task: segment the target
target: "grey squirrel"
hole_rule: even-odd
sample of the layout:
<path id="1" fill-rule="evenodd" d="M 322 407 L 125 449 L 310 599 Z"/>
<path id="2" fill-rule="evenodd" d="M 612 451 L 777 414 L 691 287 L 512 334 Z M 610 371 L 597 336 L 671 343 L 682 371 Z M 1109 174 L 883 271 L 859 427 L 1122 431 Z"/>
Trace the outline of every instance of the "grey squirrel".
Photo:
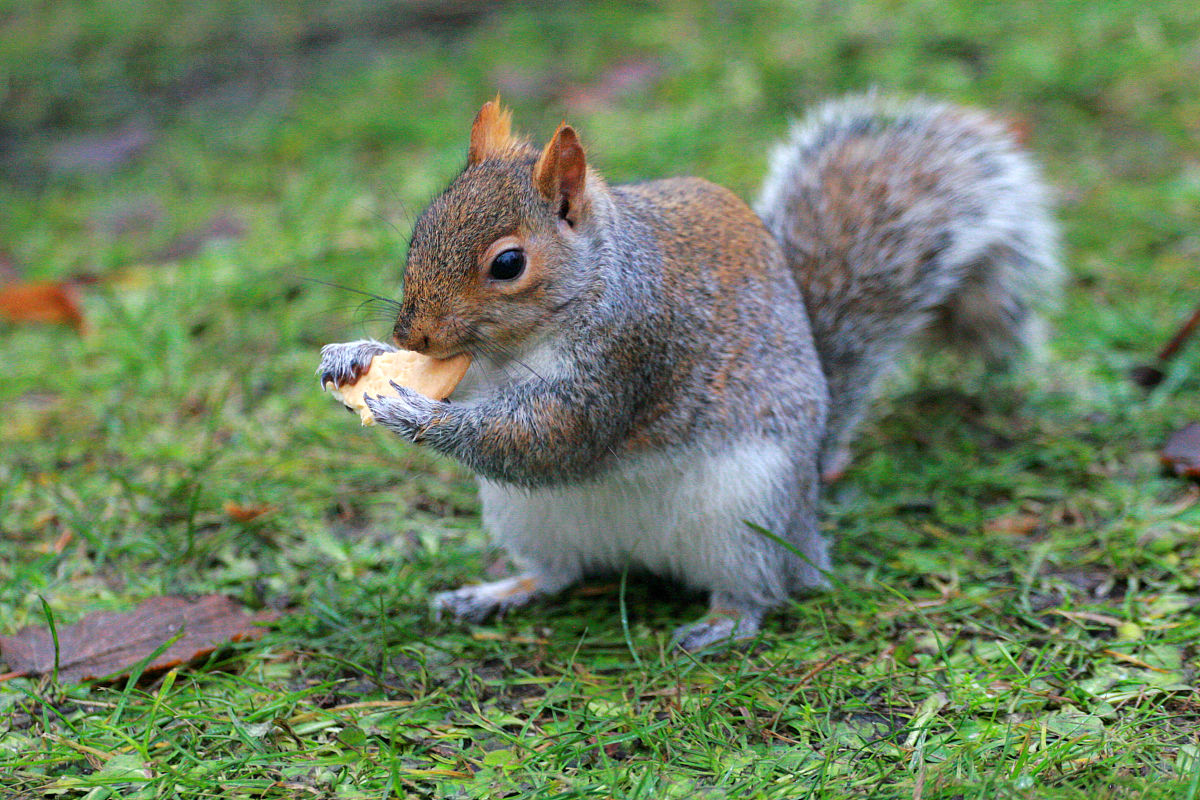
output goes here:
<path id="1" fill-rule="evenodd" d="M 900 102 L 869 95 L 828 102 L 797 124 L 776 150 L 755 211 L 725 188 L 692 177 L 610 186 L 591 168 L 574 128 L 562 123 L 542 150 L 511 132 L 510 113 L 495 100 L 484 105 L 472 125 L 466 167 L 415 221 L 393 335 L 397 345 L 440 358 L 470 352 L 474 363 L 449 401 L 435 401 L 398 386 L 399 398 L 367 397 L 378 424 L 464 464 L 478 474 L 485 526 L 525 570 L 519 576 L 436 594 L 434 610 L 473 622 L 565 588 L 587 574 L 633 568 L 666 575 L 711 595 L 706 616 L 676 631 L 675 642 L 687 651 L 756 633 L 764 613 L 800 588 L 825 586 L 831 559 L 816 521 L 820 484 L 846 466 L 849 441 L 877 382 L 912 336 L 926 329 L 1001 361 L 1039 341 L 1038 301 L 1053 295 L 1059 281 L 1055 229 L 1039 172 L 1004 127 L 975 110 L 924 101 Z M 321 384 L 353 382 L 389 344 L 362 340 L 322 348 Z M 795 552 L 762 533 L 764 529 L 790 543 Z"/>

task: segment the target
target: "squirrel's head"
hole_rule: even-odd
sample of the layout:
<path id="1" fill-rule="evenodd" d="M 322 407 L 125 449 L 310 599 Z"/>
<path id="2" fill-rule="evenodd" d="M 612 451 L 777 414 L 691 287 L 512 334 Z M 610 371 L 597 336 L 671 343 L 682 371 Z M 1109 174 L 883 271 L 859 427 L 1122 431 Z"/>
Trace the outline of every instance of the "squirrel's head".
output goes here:
<path id="1" fill-rule="evenodd" d="M 590 223 L 590 198 L 602 182 L 587 167 L 584 153 L 574 129 L 562 123 L 542 152 L 511 132 L 511 113 L 501 107 L 498 98 L 483 105 L 472 126 L 466 166 L 445 191 L 431 202 L 416 222 L 409 247 L 402 302 L 393 333 L 397 345 L 441 358 L 466 351 L 495 355 L 524 340 L 569 305 L 580 289 L 567 268 L 582 245 Z"/>

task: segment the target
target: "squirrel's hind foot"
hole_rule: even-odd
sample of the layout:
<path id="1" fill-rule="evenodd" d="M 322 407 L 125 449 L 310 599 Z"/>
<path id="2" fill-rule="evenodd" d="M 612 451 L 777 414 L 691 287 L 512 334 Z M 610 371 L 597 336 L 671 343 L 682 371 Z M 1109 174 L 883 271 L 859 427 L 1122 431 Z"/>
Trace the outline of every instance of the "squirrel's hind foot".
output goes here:
<path id="1" fill-rule="evenodd" d="M 717 643 L 738 641 L 754 637 L 759 630 L 761 620 L 766 609 L 759 605 L 736 601 L 728 597 L 714 594 L 707 614 L 698 621 L 676 629 L 672 637 L 672 646 L 687 652 L 697 652 Z"/>
<path id="2" fill-rule="evenodd" d="M 497 614 L 501 614 L 507 610 L 525 605 L 540 596 L 550 593 L 554 589 L 547 587 L 547 582 L 530 572 L 507 579 L 475 585 L 464 586 L 454 590 L 436 594 L 432 600 L 432 608 L 435 619 L 439 620 L 446 614 L 457 620 L 470 623 L 480 623 Z"/>

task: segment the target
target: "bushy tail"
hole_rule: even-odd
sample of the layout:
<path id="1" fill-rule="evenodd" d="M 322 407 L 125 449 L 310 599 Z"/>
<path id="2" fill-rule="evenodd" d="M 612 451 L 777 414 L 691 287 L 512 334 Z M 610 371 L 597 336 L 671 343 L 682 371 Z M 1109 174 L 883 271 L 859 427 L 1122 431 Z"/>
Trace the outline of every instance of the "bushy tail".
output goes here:
<path id="1" fill-rule="evenodd" d="M 1040 344 L 1041 326 L 1037 310 L 1056 295 L 1062 274 L 1057 256 L 1057 230 L 1050 213 L 1048 193 L 1038 170 L 1008 129 L 975 110 L 924 101 L 899 102 L 871 94 L 824 104 L 794 125 L 787 140 L 776 148 L 756 209 L 781 244 L 801 286 L 832 397 L 821 467 L 826 473 L 841 469 L 852 433 L 862 417 L 874 386 L 913 336 L 923 330 L 998 362 Z"/>

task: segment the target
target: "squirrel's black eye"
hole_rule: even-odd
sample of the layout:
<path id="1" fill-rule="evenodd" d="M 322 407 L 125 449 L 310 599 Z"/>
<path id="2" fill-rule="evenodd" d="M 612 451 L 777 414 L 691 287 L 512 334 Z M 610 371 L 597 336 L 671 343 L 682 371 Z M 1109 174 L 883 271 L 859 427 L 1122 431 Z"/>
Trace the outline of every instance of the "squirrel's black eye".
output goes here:
<path id="1" fill-rule="evenodd" d="M 520 249 L 510 249 L 502 252 L 493 259 L 488 271 L 488 276 L 495 280 L 507 281 L 512 280 L 521 275 L 524 270 L 526 261 L 524 252 Z"/>

